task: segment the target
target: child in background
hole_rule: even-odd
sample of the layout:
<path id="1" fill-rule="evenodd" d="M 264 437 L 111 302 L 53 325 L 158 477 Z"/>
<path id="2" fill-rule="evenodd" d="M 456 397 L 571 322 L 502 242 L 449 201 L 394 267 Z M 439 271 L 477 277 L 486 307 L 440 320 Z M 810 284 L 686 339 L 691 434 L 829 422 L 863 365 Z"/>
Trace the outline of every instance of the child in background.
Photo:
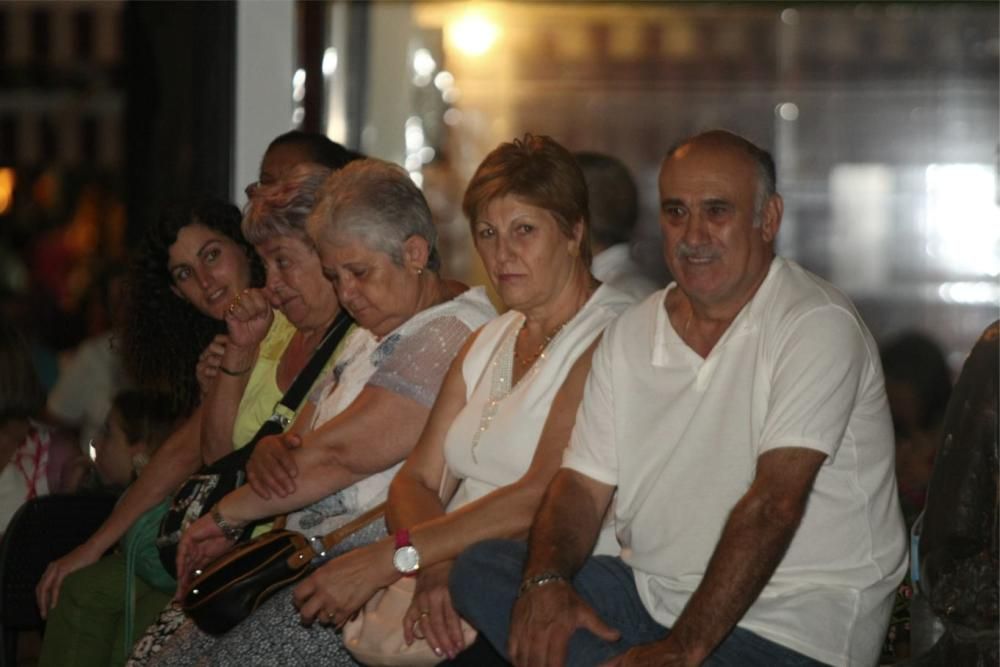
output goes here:
<path id="1" fill-rule="evenodd" d="M 153 621 L 172 596 L 176 583 L 162 568 L 155 544 L 158 525 L 167 505 L 166 501 L 142 516 L 125 535 L 118 550 L 95 563 L 67 576 L 62 585 L 56 605 L 49 614 L 39 665 L 57 667 L 122 665 L 132 645 L 136 628 L 142 630 Z M 94 469 L 104 485 L 122 487 L 132 482 L 152 453 L 175 428 L 176 415 L 171 412 L 169 400 L 162 395 L 129 390 L 119 393 L 115 398 L 104 426 L 93 441 Z M 104 584 L 95 588 L 94 579 L 100 579 Z"/>

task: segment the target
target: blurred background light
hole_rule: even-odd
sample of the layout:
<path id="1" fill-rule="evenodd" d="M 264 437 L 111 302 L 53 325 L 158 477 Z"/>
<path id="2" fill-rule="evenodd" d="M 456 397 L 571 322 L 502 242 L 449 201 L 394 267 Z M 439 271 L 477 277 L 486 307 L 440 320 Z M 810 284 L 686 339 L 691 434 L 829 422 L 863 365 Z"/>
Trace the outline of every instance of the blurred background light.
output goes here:
<path id="1" fill-rule="evenodd" d="M 437 66 L 436 62 L 428 49 L 424 48 L 419 48 L 414 52 L 412 65 L 415 74 L 428 76 L 434 72 Z"/>
<path id="2" fill-rule="evenodd" d="M 782 11 L 780 17 L 782 22 L 788 25 L 799 25 L 799 13 L 797 9 L 789 8 Z"/>
<path id="3" fill-rule="evenodd" d="M 499 26 L 481 14 L 474 12 L 470 12 L 465 14 L 449 26 L 448 35 L 453 45 L 462 53 L 469 56 L 479 56 L 487 52 L 497 40 L 500 34 Z"/>
<path id="4" fill-rule="evenodd" d="M 446 70 L 441 70 L 434 78 L 434 85 L 442 92 L 449 90 L 454 86 L 454 76 Z"/>
<path id="5" fill-rule="evenodd" d="M 12 168 L 0 168 L 0 215 L 6 214 L 10 210 L 13 200 L 13 194 L 16 183 L 16 171 Z"/>
<path id="6" fill-rule="evenodd" d="M 304 68 L 300 68 L 295 71 L 292 80 L 292 96 L 294 101 L 300 102 L 304 99 L 305 95 L 306 72 Z"/>
<path id="7" fill-rule="evenodd" d="M 986 305 L 990 304 L 1000 307 L 1000 285 L 988 282 L 945 282 L 938 287 L 938 295 L 945 303 L 958 304 L 977 305 L 981 304 Z"/>
<path id="8" fill-rule="evenodd" d="M 338 64 L 338 53 L 335 47 L 325 48 L 321 66 L 323 74 L 328 77 L 332 75 L 336 71 Z"/>
<path id="9" fill-rule="evenodd" d="M 931 164 L 925 170 L 926 202 L 927 254 L 937 260 L 943 268 L 965 276 L 977 275 L 1000 276 L 1000 211 L 996 203 L 996 179 L 993 167 L 985 164 Z M 959 295 L 982 294 L 968 288 L 959 288 Z M 955 298 L 956 303 L 971 303 Z"/>
<path id="10" fill-rule="evenodd" d="M 798 119 L 799 115 L 799 109 L 796 104 L 789 102 L 778 104 L 776 110 L 778 114 L 783 120 L 790 121 L 794 121 Z"/>

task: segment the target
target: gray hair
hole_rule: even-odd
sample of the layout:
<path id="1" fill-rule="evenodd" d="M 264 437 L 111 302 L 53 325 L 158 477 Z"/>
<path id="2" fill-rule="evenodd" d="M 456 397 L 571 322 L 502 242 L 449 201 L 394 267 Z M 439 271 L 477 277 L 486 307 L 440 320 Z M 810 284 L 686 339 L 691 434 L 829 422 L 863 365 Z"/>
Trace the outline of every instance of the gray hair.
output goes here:
<path id="1" fill-rule="evenodd" d="M 683 140 L 673 146 L 667 151 L 666 159 L 670 158 L 681 148 L 690 144 L 703 143 L 712 143 L 741 149 L 753 160 L 758 172 L 757 185 L 757 190 L 755 194 L 753 226 L 758 228 L 763 222 L 763 208 L 768 199 L 777 193 L 776 185 L 777 181 L 775 163 L 773 157 L 769 152 L 743 137 L 727 130 L 716 129 L 699 133 Z"/>
<path id="2" fill-rule="evenodd" d="M 433 224 L 430 210 L 422 193 L 402 167 L 382 160 L 367 158 L 354 161 L 329 176 L 323 185 L 318 202 L 308 221 L 308 230 L 313 239 L 330 239 L 347 237 L 361 241 L 368 249 L 386 254 L 399 266 L 403 266 L 403 245 L 410 238 L 417 235 L 428 243 L 430 254 L 425 268 L 436 272 L 441 264 L 436 246 L 437 231 Z"/>
<path id="3" fill-rule="evenodd" d="M 295 167 L 280 180 L 272 184 L 259 186 L 245 207 L 241 228 L 245 239 L 252 245 L 258 245 L 276 237 L 289 236 L 296 237 L 312 246 L 312 241 L 306 232 L 306 222 L 320 196 L 322 186 L 331 173 L 330 169 L 317 164 L 305 163 Z"/>

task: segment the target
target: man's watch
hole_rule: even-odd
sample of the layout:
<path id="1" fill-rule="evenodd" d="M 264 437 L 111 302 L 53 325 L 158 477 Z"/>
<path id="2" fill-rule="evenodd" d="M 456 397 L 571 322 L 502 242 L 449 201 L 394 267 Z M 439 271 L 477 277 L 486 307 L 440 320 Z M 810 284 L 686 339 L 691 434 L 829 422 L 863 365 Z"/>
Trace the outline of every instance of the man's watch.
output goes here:
<path id="1" fill-rule="evenodd" d="M 411 543 L 410 538 L 409 531 L 405 529 L 401 529 L 395 533 L 395 543 L 396 549 L 393 556 L 393 564 L 396 570 L 405 576 L 412 576 L 416 573 L 420 566 L 420 559 L 418 551 Z"/>

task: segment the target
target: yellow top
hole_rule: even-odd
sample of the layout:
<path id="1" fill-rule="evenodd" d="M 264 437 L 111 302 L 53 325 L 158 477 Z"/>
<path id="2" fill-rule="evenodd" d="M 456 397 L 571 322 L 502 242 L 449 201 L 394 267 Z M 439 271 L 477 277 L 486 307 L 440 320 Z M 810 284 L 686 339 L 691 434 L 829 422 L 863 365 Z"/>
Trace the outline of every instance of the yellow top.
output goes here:
<path id="1" fill-rule="evenodd" d="M 296 331 L 295 327 L 289 322 L 281 312 L 276 310 L 272 324 L 260 346 L 258 356 L 241 399 L 233 429 L 233 441 L 234 449 L 238 449 L 248 444 L 263 423 L 271 416 L 277 403 L 281 400 L 283 393 L 277 385 L 276 373 L 280 359 Z"/>

